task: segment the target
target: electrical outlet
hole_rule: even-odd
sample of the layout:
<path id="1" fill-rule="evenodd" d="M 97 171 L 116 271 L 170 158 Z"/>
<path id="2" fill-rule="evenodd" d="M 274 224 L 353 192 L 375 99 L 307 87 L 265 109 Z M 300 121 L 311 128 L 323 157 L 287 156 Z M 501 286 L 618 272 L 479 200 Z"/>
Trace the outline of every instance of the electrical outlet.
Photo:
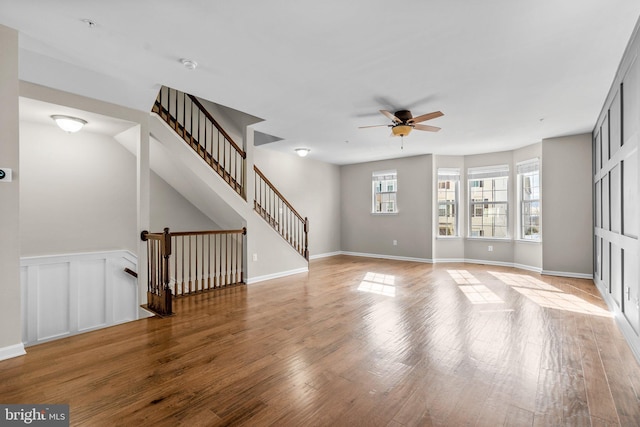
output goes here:
<path id="1" fill-rule="evenodd" d="M 493 246 L 491 245 L 488 246 L 488 251 L 491 252 L 493 251 Z"/>
<path id="2" fill-rule="evenodd" d="M 254 253 L 252 257 L 253 261 L 258 261 L 258 254 L 256 253 Z"/>
<path id="3" fill-rule="evenodd" d="M 397 246 L 397 240 L 393 240 L 393 245 L 396 246 Z"/>

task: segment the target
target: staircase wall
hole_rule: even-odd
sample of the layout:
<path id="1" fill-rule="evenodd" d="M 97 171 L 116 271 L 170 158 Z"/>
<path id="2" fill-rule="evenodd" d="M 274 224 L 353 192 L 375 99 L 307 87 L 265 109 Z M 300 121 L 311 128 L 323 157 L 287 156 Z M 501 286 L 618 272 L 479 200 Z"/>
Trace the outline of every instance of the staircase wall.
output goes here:
<path id="1" fill-rule="evenodd" d="M 246 187 L 247 201 L 240 196 L 219 176 L 161 119 L 153 113 L 150 120 L 150 131 L 153 139 L 157 141 L 173 164 L 170 169 L 178 172 L 189 187 L 182 190 L 180 185 L 174 185 L 172 176 L 162 177 L 172 186 L 179 190 L 181 194 L 224 228 L 233 229 L 247 227 L 246 248 L 247 269 L 246 274 L 248 284 L 281 276 L 308 271 L 308 263 L 274 230 L 253 210 L 253 132 L 250 128 L 245 132 L 247 159 L 246 163 L 247 177 Z M 152 155 L 151 168 L 156 171 L 155 161 Z M 242 146 L 240 140 L 235 142 Z"/>

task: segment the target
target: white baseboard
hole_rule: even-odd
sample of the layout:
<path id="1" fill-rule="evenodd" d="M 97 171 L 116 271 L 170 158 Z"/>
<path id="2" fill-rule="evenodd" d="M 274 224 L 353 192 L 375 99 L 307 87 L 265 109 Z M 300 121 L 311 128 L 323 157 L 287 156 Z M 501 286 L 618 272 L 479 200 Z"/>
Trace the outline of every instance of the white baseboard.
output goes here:
<path id="1" fill-rule="evenodd" d="M 464 258 L 440 258 L 438 259 L 434 259 L 433 262 L 434 264 L 445 263 L 464 263 L 466 262 Z"/>
<path id="2" fill-rule="evenodd" d="M 310 260 L 318 259 L 323 258 L 337 256 L 342 254 L 342 252 L 340 251 L 337 251 L 333 252 L 325 253 L 321 254 L 313 255 L 310 256 Z"/>
<path id="3" fill-rule="evenodd" d="M 382 259 L 396 260 L 405 261 L 425 263 L 433 263 L 433 260 L 429 259 L 412 257 L 397 256 L 389 255 L 376 254 L 355 252 L 341 251 L 340 254 L 344 255 L 362 257 Z"/>
<path id="4" fill-rule="evenodd" d="M 514 262 L 513 267 L 520 269 L 534 272 L 540 274 L 542 274 L 542 269 L 539 267 L 532 266 L 516 263 L 515 264 Z"/>
<path id="5" fill-rule="evenodd" d="M 395 260 L 414 262 L 438 264 L 441 263 L 464 263 L 486 265 L 508 267 L 534 272 L 539 274 L 573 278 L 594 279 L 592 274 L 543 270 L 539 267 L 517 263 L 486 260 L 459 258 L 447 258 L 431 259 L 378 254 L 344 251 L 332 252 L 310 256 L 310 260 L 342 255 L 371 258 Z M 308 269 L 302 269 L 300 270 L 293 270 L 290 272 L 283 272 L 249 279 L 248 284 L 290 275 L 308 271 Z"/>
<path id="6" fill-rule="evenodd" d="M 546 275 L 574 278 L 589 279 L 593 280 L 593 274 L 580 273 L 568 272 L 552 271 L 546 270 L 542 270 L 541 274 Z"/>
<path id="7" fill-rule="evenodd" d="M 248 278 L 246 284 L 253 284 L 264 281 L 273 279 L 280 278 L 296 274 L 305 273 L 309 271 L 308 267 L 305 267 L 297 269 L 291 270 L 260 276 L 257 276 L 252 278 Z"/>
<path id="8" fill-rule="evenodd" d="M 460 258 L 452 258 L 448 259 L 438 259 L 434 260 L 434 263 L 465 263 L 485 265 L 500 266 L 520 269 L 534 272 L 541 273 L 541 268 L 524 264 L 505 262 L 485 260 L 470 259 Z"/>
<path id="9" fill-rule="evenodd" d="M 0 361 L 20 356 L 27 354 L 26 353 L 24 345 L 21 343 L 1 348 L 0 349 Z"/>

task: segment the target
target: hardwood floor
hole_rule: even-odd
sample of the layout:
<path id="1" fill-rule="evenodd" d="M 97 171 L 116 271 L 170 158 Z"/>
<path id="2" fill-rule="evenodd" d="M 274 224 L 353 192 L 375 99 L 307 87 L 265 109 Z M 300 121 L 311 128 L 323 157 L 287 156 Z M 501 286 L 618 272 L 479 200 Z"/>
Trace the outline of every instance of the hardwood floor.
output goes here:
<path id="1" fill-rule="evenodd" d="M 0 362 L 0 403 L 68 403 L 72 425 L 101 426 L 133 425 L 154 426 L 274 425 L 281 426 L 464 426 L 562 426 L 640 426 L 640 368 L 591 281 L 544 276 L 514 269 L 466 264 L 426 264 L 340 256 L 312 261 L 308 273 L 176 300 L 174 317 L 146 319 L 28 348 L 26 356 Z"/>

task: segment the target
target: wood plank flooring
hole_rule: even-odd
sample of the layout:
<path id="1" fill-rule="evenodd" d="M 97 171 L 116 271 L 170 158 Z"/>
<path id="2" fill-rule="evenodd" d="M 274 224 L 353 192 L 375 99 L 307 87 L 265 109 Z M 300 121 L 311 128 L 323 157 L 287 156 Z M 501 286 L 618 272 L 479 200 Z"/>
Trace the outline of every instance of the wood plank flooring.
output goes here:
<path id="1" fill-rule="evenodd" d="M 214 426 L 218 425 L 277 426 L 619 426 L 640 426 L 640 368 L 591 281 L 544 276 L 516 269 L 466 264 L 428 264 L 340 256 L 312 261 L 309 273 L 176 300 L 174 317 L 146 319 L 27 348 L 27 356 L 0 362 L 0 403 L 69 403 L 71 426 Z"/>

